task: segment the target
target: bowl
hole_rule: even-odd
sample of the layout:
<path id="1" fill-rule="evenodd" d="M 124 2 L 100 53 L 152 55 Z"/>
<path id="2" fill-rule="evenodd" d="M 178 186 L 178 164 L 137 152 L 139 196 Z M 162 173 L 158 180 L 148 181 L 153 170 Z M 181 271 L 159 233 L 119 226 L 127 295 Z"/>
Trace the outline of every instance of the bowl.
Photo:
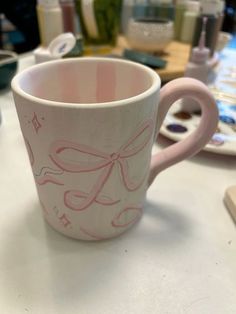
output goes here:
<path id="1" fill-rule="evenodd" d="M 3 89 L 9 86 L 13 77 L 15 74 L 17 70 L 18 58 L 17 54 L 13 52 L 4 50 L 0 50 L 0 89 Z"/>
<path id="2" fill-rule="evenodd" d="M 144 18 L 130 19 L 126 36 L 128 43 L 132 49 L 138 50 L 146 52 L 159 52 L 164 50 L 168 44 L 172 41 L 174 32 L 173 22 L 170 20 L 162 18 L 154 18 L 142 17 Z"/>

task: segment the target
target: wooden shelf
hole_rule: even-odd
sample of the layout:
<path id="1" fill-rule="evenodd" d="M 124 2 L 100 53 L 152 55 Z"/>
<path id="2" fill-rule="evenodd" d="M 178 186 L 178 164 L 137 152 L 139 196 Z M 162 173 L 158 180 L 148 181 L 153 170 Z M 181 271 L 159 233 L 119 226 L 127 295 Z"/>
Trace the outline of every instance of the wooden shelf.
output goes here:
<path id="1" fill-rule="evenodd" d="M 161 78 L 162 81 L 168 81 L 176 78 L 181 77 L 184 75 L 185 68 L 188 61 L 191 47 L 190 45 L 179 42 L 173 41 L 166 47 L 165 51 L 161 57 L 162 58 L 167 61 L 167 65 L 165 69 L 156 69 L 157 72 Z M 118 40 L 116 49 L 115 47 L 112 52 L 121 55 L 124 48 L 130 48 L 127 42 L 124 37 L 119 37 Z"/>

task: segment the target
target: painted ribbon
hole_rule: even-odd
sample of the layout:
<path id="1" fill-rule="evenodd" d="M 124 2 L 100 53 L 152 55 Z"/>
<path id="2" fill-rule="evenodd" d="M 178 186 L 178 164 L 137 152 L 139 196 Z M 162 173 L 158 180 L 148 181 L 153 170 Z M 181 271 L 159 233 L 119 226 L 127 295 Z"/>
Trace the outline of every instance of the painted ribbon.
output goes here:
<path id="1" fill-rule="evenodd" d="M 77 211 L 81 211 L 86 209 L 93 203 L 99 199 L 99 194 L 110 176 L 115 165 L 119 165 L 121 175 L 125 188 L 129 191 L 135 191 L 142 185 L 145 179 L 146 175 L 138 182 L 131 181 L 129 174 L 127 159 L 134 156 L 144 149 L 150 140 L 152 136 L 154 124 L 152 119 L 149 119 L 141 125 L 125 144 L 120 147 L 117 152 L 110 154 L 103 152 L 83 144 L 62 140 L 57 140 L 51 144 L 49 156 L 54 163 L 61 169 L 67 172 L 78 173 L 87 173 L 96 171 L 102 169 L 102 170 L 97 180 L 88 193 L 82 192 L 78 190 L 73 190 L 65 191 L 64 198 L 65 205 L 71 209 Z M 93 156 L 99 159 L 95 161 L 77 162 L 63 160 L 61 153 L 69 150 L 81 153 L 91 157 Z M 76 201 L 79 197 L 83 199 L 78 205 Z"/>

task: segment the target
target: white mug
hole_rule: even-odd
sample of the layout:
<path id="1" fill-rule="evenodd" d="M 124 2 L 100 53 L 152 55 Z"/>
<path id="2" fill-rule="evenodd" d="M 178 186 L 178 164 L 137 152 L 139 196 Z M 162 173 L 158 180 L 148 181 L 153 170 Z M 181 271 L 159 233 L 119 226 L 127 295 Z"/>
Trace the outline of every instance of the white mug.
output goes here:
<path id="1" fill-rule="evenodd" d="M 53 228 L 70 237 L 86 240 L 101 240 L 119 235 L 136 223 L 141 216 L 147 188 L 158 173 L 171 165 L 197 153 L 210 139 L 216 128 L 218 120 L 218 113 L 213 97 L 202 83 L 189 78 L 178 79 L 167 84 L 160 90 L 160 79 L 156 72 L 147 67 L 133 62 L 109 58 L 82 58 L 52 61 L 34 66 L 18 74 L 12 81 L 13 94 L 40 201 L 45 219 Z M 151 157 L 151 151 L 161 125 L 170 106 L 176 100 L 185 96 L 192 97 L 201 105 L 202 115 L 200 124 L 196 130 L 184 140 Z"/>

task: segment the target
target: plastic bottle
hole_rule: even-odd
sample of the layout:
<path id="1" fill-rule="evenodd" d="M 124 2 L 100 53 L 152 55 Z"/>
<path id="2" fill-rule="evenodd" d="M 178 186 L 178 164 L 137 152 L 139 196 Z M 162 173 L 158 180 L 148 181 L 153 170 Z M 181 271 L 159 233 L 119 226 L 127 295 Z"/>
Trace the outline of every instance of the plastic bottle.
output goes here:
<path id="1" fill-rule="evenodd" d="M 223 1 L 219 1 L 217 5 L 217 24 L 216 29 L 214 33 L 213 41 L 212 45 L 214 52 L 216 48 L 219 35 L 220 32 L 223 24 L 224 18 L 224 14 L 225 2 Z"/>
<path id="2" fill-rule="evenodd" d="M 183 17 L 186 10 L 187 0 L 176 0 L 175 13 L 175 20 L 174 24 L 175 38 L 176 40 L 180 40 L 181 31 L 182 29 Z"/>
<path id="3" fill-rule="evenodd" d="M 173 1 L 171 0 L 159 0 L 157 4 L 158 10 L 158 17 L 162 18 L 171 19 L 169 20 L 174 20 L 175 16 L 175 10 L 173 5 Z"/>
<path id="4" fill-rule="evenodd" d="M 121 32 L 125 34 L 126 34 L 128 26 L 129 20 L 133 17 L 133 13 L 134 9 L 135 0 L 123 0 L 122 6 L 121 21 Z"/>
<path id="5" fill-rule="evenodd" d="M 206 31 L 206 39 L 205 43 L 206 45 L 210 50 L 210 56 L 214 56 L 215 44 L 215 36 L 216 38 L 218 31 L 219 33 L 218 26 L 218 6 L 219 0 L 202 0 L 201 3 L 202 13 L 201 15 L 197 17 L 197 19 L 192 46 L 193 47 L 195 47 L 198 43 L 199 38 L 201 33 L 202 25 L 202 19 L 203 17 L 207 17 Z"/>
<path id="6" fill-rule="evenodd" d="M 186 10 L 183 17 L 182 27 L 180 39 L 183 42 L 188 43 L 192 43 L 197 19 L 200 13 L 200 3 L 196 1 L 188 1 Z"/>
<path id="7" fill-rule="evenodd" d="M 58 0 L 38 0 L 37 11 L 37 15 L 38 19 L 40 36 L 41 44 L 42 46 L 47 47 L 52 40 L 57 36 L 63 33 L 63 28 L 62 11 Z"/>
<path id="8" fill-rule="evenodd" d="M 201 35 L 200 37 L 198 46 L 193 48 L 192 51 L 189 63 L 187 65 L 184 76 L 194 78 L 206 84 L 207 82 L 208 75 L 209 71 L 209 67 L 208 62 L 210 51 L 205 45 L 206 31 L 207 19 L 208 18 L 204 17 L 202 23 L 202 28 Z M 182 100 L 182 110 L 185 111 L 191 112 L 198 111 L 200 107 L 199 108 L 199 104 L 192 99 L 187 98 Z"/>
<path id="9" fill-rule="evenodd" d="M 76 16 L 75 5 L 74 0 L 60 0 L 60 4 L 62 11 L 63 20 L 64 32 L 70 32 L 74 34 L 76 33 L 76 20 L 75 22 Z"/>

